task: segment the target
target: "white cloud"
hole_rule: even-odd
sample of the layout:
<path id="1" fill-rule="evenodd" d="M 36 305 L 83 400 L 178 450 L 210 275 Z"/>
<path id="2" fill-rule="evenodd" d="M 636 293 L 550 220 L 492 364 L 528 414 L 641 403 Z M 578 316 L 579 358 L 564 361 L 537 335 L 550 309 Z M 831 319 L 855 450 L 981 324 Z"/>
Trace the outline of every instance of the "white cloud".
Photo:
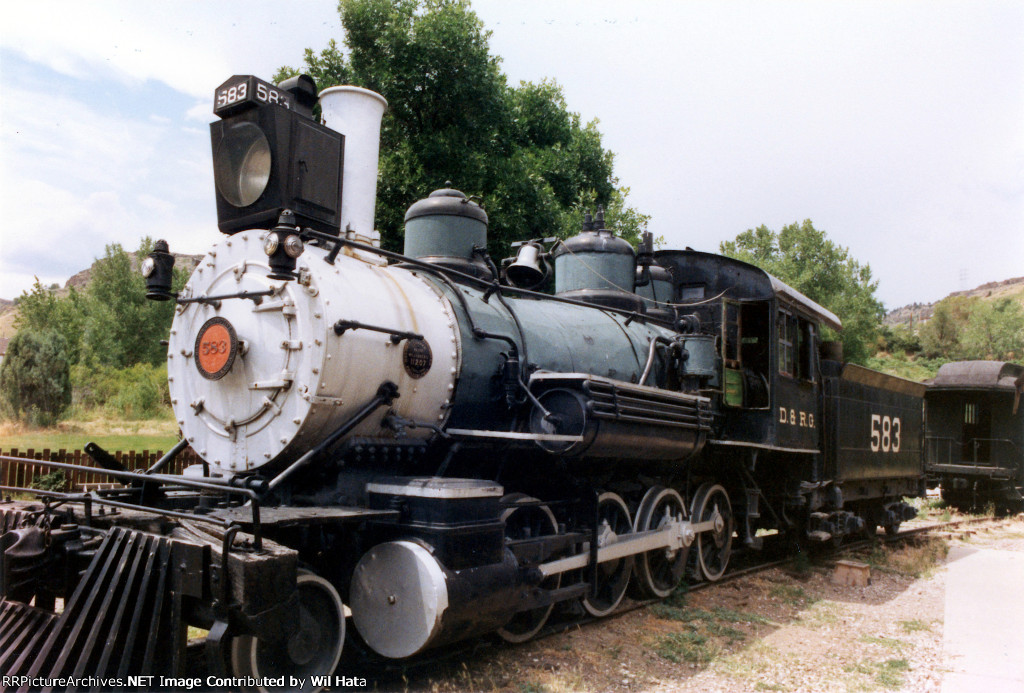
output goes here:
<path id="1" fill-rule="evenodd" d="M 959 287 L 961 268 L 980 282 L 1024 274 L 1024 51 L 1024 4 L 993 1 L 915 3 L 711 3 L 521 0 L 517 3 L 477 0 L 472 5 L 492 33 L 491 44 L 511 82 L 554 77 L 564 88 L 568 106 L 588 120 L 599 116 L 605 145 L 616 153 L 616 175 L 632 189 L 631 200 L 674 245 L 716 250 L 719 242 L 761 222 L 776 228 L 808 217 L 875 270 L 889 304 L 936 298 Z M 321 49 L 330 37 L 341 38 L 335 0 L 226 2 L 101 0 L 87 3 L 38 1 L 0 4 L 0 50 L 74 77 L 79 99 L 42 84 L 37 90 L 0 69 L 0 200 L 5 218 L 18 217 L 18 233 L 3 227 L 1 297 L 18 293 L 3 288 L 17 270 L 7 259 L 27 245 L 48 248 L 46 263 L 20 271 L 38 272 L 81 255 L 74 272 L 113 239 L 133 247 L 140 235 L 166 236 L 174 249 L 199 253 L 216 238 L 208 132 L 212 90 L 231 74 L 256 74 L 268 79 L 280 64 L 299 64 L 304 47 Z M 139 113 L 138 94 L 165 93 L 152 84 L 164 84 L 184 96 Z"/>
<path id="2" fill-rule="evenodd" d="M 143 235 L 162 236 L 180 241 L 189 239 L 181 230 L 205 228 L 206 245 L 215 226 L 212 204 L 208 134 L 168 118 L 126 117 L 114 110 L 105 112 L 70 97 L 7 86 L 4 91 L 4 117 L 0 129 L 0 209 L 17 223 L 5 226 L 0 251 L 0 297 L 11 298 L 30 286 L 34 274 L 66 277 L 86 267 L 109 243 L 119 243 L 127 249 L 134 249 Z"/>
<path id="3" fill-rule="evenodd" d="M 234 73 L 255 73 L 269 78 L 282 63 L 300 63 L 304 47 L 325 45 L 328 38 L 341 36 L 335 0 L 305 0 L 296 6 L 269 0 L 234 2 L 103 0 L 96 2 L 35 0 L 22 3 L 4 3 L 0 13 L 0 37 L 4 46 L 61 73 L 85 80 L 115 79 L 128 86 L 149 80 L 160 81 L 178 91 L 199 98 L 208 98 L 215 86 Z"/>

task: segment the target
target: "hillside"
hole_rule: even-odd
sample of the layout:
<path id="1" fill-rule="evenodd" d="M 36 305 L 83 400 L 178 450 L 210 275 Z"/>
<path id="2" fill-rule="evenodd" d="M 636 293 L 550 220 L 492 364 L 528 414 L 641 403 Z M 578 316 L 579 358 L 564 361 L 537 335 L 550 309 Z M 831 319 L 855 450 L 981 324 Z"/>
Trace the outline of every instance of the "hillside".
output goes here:
<path id="1" fill-rule="evenodd" d="M 15 324 L 18 315 L 17 306 L 12 300 L 0 299 L 0 338 L 8 338 L 13 337 L 16 331 Z M 58 295 L 65 295 L 72 286 L 79 291 L 83 290 L 88 284 L 93 270 L 93 264 L 91 266 L 73 275 L 67 280 L 62 288 L 57 290 Z M 199 255 L 187 255 L 175 253 L 175 267 L 183 269 L 190 274 L 203 256 Z M 139 260 L 130 252 L 133 269 L 137 269 Z"/>
<path id="2" fill-rule="evenodd" d="M 996 282 L 988 282 L 970 290 L 952 292 L 947 298 L 958 296 L 991 300 L 1002 298 L 1013 298 L 1024 305 L 1024 277 L 1018 277 Z M 929 320 L 933 314 L 935 303 L 915 303 L 900 307 L 888 312 L 883 319 L 883 324 L 889 326 L 908 325 Z"/>

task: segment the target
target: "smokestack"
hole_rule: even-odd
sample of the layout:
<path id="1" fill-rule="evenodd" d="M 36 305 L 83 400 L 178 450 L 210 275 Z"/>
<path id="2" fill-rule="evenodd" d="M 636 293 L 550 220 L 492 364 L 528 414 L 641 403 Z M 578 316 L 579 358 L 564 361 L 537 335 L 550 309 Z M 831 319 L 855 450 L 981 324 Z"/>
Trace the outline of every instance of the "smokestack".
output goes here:
<path id="1" fill-rule="evenodd" d="M 380 94 L 363 88 L 351 86 L 335 86 L 323 90 L 319 97 L 324 124 L 345 136 L 340 228 L 342 235 L 358 242 L 380 246 L 380 234 L 374 227 L 381 121 L 388 104 Z M 381 260 L 377 255 L 372 260 Z"/>

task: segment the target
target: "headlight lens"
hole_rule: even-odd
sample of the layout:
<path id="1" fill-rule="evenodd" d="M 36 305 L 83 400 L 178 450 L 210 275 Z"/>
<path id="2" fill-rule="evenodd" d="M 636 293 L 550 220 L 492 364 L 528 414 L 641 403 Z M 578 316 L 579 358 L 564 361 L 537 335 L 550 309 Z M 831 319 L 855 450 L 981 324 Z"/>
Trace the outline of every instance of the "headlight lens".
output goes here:
<path id="1" fill-rule="evenodd" d="M 279 244 L 279 240 L 277 234 L 271 231 L 264 240 L 263 249 L 267 256 L 272 256 L 276 251 Z"/>
<path id="2" fill-rule="evenodd" d="M 292 258 L 296 258 L 300 256 L 304 249 L 303 244 L 299 236 L 293 234 L 286 237 L 284 244 L 284 248 L 287 255 Z"/>
<path id="3" fill-rule="evenodd" d="M 258 126 L 250 122 L 242 122 L 232 126 L 226 131 L 222 140 L 218 144 L 214 159 L 215 182 L 219 192 L 231 204 L 237 207 L 246 207 L 256 202 L 265 190 L 270 178 L 272 158 L 269 144 L 265 135 Z"/>
<path id="4" fill-rule="evenodd" d="M 151 275 L 155 268 L 155 260 L 151 257 L 147 257 L 142 261 L 140 269 L 142 276 L 147 278 Z"/>

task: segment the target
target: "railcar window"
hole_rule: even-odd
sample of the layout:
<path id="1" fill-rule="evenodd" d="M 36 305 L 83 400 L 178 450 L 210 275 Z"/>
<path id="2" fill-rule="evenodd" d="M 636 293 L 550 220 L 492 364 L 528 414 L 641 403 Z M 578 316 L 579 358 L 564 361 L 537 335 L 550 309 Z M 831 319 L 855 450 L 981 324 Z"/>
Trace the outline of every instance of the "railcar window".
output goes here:
<path id="1" fill-rule="evenodd" d="M 778 319 L 779 369 L 782 374 L 801 379 L 813 381 L 815 379 L 813 365 L 815 327 L 813 323 L 784 311 L 780 311 Z"/>
<path id="2" fill-rule="evenodd" d="M 798 353 L 797 376 L 802 379 L 815 381 L 813 357 L 815 351 L 814 344 L 814 340 L 815 328 L 814 324 L 804 319 L 799 319 L 798 348 Z"/>
<path id="3" fill-rule="evenodd" d="M 778 318 L 779 366 L 780 372 L 787 375 L 795 376 L 794 342 L 796 323 L 796 319 L 786 311 L 780 311 Z"/>

